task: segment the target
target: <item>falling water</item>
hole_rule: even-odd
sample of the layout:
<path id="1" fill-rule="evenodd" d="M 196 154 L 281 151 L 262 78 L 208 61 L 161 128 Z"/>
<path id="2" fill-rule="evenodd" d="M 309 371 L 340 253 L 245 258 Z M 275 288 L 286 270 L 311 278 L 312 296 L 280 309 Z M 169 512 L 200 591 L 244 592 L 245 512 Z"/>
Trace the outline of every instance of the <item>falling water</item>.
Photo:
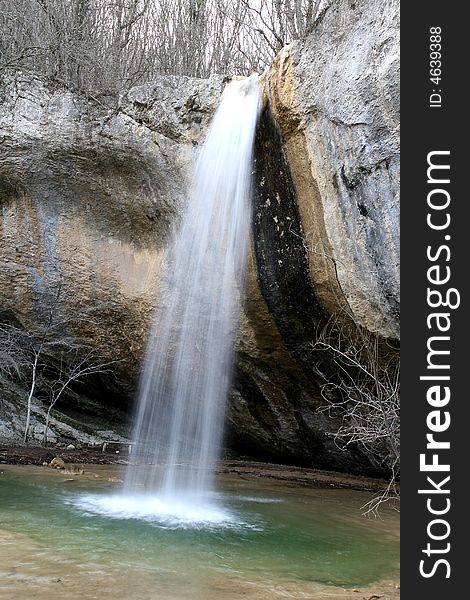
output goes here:
<path id="1" fill-rule="evenodd" d="M 212 489 L 214 464 L 217 459 L 221 440 L 225 404 L 231 376 L 233 357 L 232 345 L 244 275 L 249 229 L 252 148 L 259 107 L 259 89 L 257 77 L 233 81 L 224 90 L 221 103 L 214 117 L 196 166 L 196 172 L 186 212 L 167 259 L 162 308 L 157 312 L 148 348 L 140 388 L 131 462 L 138 463 L 129 467 L 125 484 L 125 491 L 145 490 L 168 500 L 203 496 Z"/>

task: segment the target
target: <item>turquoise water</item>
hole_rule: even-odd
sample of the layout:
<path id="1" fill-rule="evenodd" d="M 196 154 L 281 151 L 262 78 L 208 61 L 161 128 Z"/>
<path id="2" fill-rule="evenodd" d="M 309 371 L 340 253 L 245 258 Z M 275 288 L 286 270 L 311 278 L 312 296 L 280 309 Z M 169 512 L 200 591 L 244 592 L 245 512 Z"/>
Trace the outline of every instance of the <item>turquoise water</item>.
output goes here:
<path id="1" fill-rule="evenodd" d="M 0 545 L 0 564 L 15 564 L 15 574 L 22 564 L 14 554 L 23 543 L 22 558 L 37 575 L 48 576 L 48 561 L 53 560 L 57 572 L 68 572 L 75 567 L 85 581 L 87 572 L 111 574 L 116 582 L 125 570 L 129 582 L 133 581 L 133 598 L 197 597 L 186 588 L 196 581 L 212 587 L 225 578 L 233 584 L 250 582 L 255 586 L 289 584 L 300 590 L 305 583 L 349 588 L 367 585 L 379 580 L 396 577 L 398 573 L 398 517 L 393 511 L 385 512 L 381 521 L 371 521 L 360 516 L 360 507 L 370 498 L 368 494 L 343 490 L 317 490 L 281 486 L 256 480 L 224 479 L 220 481 L 221 493 L 213 500 L 226 518 L 214 523 L 182 523 L 165 519 L 147 519 L 101 514 L 95 509 L 96 501 L 119 493 L 119 484 L 107 479 L 117 471 L 93 466 L 86 475 L 70 475 L 44 468 L 22 467 L 4 467 L 0 476 L 0 528 L 19 538 L 3 558 Z M 147 596 L 148 586 L 165 585 L 166 595 Z M 122 597 L 114 591 L 114 598 L 127 597 L 122 587 Z M 224 598 L 222 588 L 216 597 Z M 146 588 L 139 591 L 139 581 Z"/>

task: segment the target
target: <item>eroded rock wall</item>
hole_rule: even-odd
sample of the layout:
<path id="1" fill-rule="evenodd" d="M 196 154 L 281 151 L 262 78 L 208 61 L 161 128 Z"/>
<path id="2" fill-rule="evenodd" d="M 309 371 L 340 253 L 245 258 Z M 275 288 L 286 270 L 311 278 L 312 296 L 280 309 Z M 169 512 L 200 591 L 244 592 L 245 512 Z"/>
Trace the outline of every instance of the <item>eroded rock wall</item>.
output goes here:
<path id="1" fill-rule="evenodd" d="M 328 4 L 314 30 L 306 40 L 287 46 L 276 59 L 266 77 L 265 96 L 280 130 L 283 151 L 290 170 L 302 227 L 302 242 L 307 253 L 311 283 L 316 297 L 326 313 L 361 325 L 385 338 L 399 339 L 399 2 L 383 0 L 340 0 Z"/>
<path id="2" fill-rule="evenodd" d="M 2 308 L 13 307 L 16 315 L 26 327 L 46 318 L 57 289 L 61 285 L 60 319 L 65 320 L 78 338 L 91 339 L 105 357 L 118 359 L 124 395 L 131 394 L 154 305 L 159 276 L 171 228 L 183 210 L 195 151 L 221 93 L 222 78 L 196 82 L 185 78 L 163 78 L 154 84 L 134 89 L 117 104 L 106 98 L 106 104 L 59 90 L 51 90 L 38 80 L 20 77 L 3 85 L 0 118 L 2 137 L 0 161 L 0 187 L 2 251 L 0 290 Z"/>
<path id="3" fill-rule="evenodd" d="M 64 90 L 51 88 L 35 78 L 19 75 L 2 82 L 0 89 L 0 174 L 1 238 L 0 307 L 6 317 L 11 313 L 28 330 L 44 328 L 50 309 L 54 307 L 54 324 L 63 323 L 62 332 L 83 344 L 91 345 L 104 361 L 114 360 L 113 375 L 103 375 L 90 386 L 81 386 L 82 402 L 72 403 L 86 414 L 95 400 L 110 407 L 128 407 L 135 394 L 136 383 L 158 291 L 158 283 L 170 232 L 184 208 L 187 188 L 196 151 L 223 87 L 222 78 L 216 76 L 208 81 L 163 77 L 157 82 L 134 89 L 121 99 L 109 98 L 90 99 Z M 54 301 L 60 285 L 60 302 Z M 69 409 L 72 398 L 64 406 Z"/>

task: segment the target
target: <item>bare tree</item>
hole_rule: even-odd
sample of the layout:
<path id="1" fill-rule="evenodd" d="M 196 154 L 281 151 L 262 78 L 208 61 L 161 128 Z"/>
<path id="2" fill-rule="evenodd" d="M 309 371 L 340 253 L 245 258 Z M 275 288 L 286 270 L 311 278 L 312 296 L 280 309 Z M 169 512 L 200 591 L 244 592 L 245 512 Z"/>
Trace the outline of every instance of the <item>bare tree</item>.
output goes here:
<path id="1" fill-rule="evenodd" d="M 247 75 L 254 71 L 263 71 L 283 45 L 306 35 L 312 30 L 324 0 L 0 0 L 0 70 L 25 70 L 47 77 L 52 81 L 87 92 L 118 92 L 134 84 L 147 81 L 160 74 L 170 74 L 203 77 L 216 73 Z"/>
<path id="2" fill-rule="evenodd" d="M 30 427 L 32 401 L 36 389 L 38 369 L 40 365 L 39 361 L 45 345 L 47 330 L 50 325 L 50 321 L 49 324 L 44 330 L 39 340 L 35 340 L 27 331 L 11 324 L 3 324 L 0 328 L 0 371 L 2 371 L 11 379 L 25 379 L 25 372 L 30 372 L 29 389 L 28 396 L 26 402 L 26 417 L 23 440 L 26 443 L 28 439 Z"/>
<path id="3" fill-rule="evenodd" d="M 361 329 L 355 331 L 330 324 L 319 335 L 314 345 L 315 350 L 328 352 L 332 358 L 336 373 L 335 379 L 324 383 L 320 389 L 327 405 L 319 410 L 329 414 L 335 421 L 339 419 L 340 425 L 332 434 L 338 446 L 344 448 L 352 444 L 360 445 L 376 466 L 385 466 L 390 474 L 389 486 L 378 496 L 372 499 L 365 507 L 365 513 L 375 513 L 382 503 L 399 498 L 398 481 L 400 465 L 400 415 L 399 392 L 399 362 L 395 351 L 381 351 L 382 343 L 378 335 Z"/>
<path id="4" fill-rule="evenodd" d="M 29 440 L 33 399 L 46 393 L 48 405 L 43 440 L 45 446 L 47 442 L 48 432 L 52 411 L 64 394 L 73 384 L 95 374 L 110 373 L 112 365 L 119 361 L 104 359 L 93 349 L 76 339 L 70 331 L 86 319 L 87 326 L 91 322 L 89 316 L 74 315 L 73 319 L 64 317 L 61 304 L 62 285 L 58 284 L 54 294 L 49 294 L 50 302 L 45 320 L 28 330 L 19 324 L 4 323 L 0 324 L 0 370 L 11 379 L 19 379 L 27 385 L 28 391 L 26 402 L 26 417 L 23 438 L 24 444 Z"/>
<path id="5" fill-rule="evenodd" d="M 58 366 L 48 385 L 48 397 L 49 405 L 46 414 L 46 418 L 43 439 L 43 446 L 47 445 L 48 432 L 50 423 L 51 412 L 66 390 L 75 382 L 80 381 L 87 377 L 101 373 L 110 372 L 110 367 L 117 361 L 104 361 L 95 351 L 84 346 L 75 344 L 74 345 L 62 344 Z"/>
<path id="6" fill-rule="evenodd" d="M 60 297 L 61 289 L 61 285 L 59 284 L 53 305 L 50 308 L 47 321 L 42 331 L 39 336 L 29 335 L 25 332 L 23 335 L 23 346 L 30 355 L 32 360 L 31 367 L 31 378 L 29 392 L 27 400 L 27 409 L 23 442 L 26 443 L 28 439 L 30 427 L 32 403 L 36 388 L 39 362 L 45 349 L 49 342 L 48 338 L 53 322 L 54 314 L 57 309 Z"/>

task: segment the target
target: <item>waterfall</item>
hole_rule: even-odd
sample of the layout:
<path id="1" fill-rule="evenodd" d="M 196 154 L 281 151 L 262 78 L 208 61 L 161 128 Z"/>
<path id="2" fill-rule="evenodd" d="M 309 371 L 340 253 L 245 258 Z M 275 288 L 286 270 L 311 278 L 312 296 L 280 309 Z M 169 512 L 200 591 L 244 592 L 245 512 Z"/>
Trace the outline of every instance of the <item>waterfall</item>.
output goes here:
<path id="1" fill-rule="evenodd" d="M 225 408 L 233 366 L 233 342 L 243 287 L 250 218 L 250 198 L 253 142 L 260 101 L 257 75 L 246 79 L 233 81 L 226 86 L 199 156 L 185 214 L 168 253 L 163 281 L 162 306 L 156 313 L 141 378 L 133 439 L 134 444 L 125 483 L 125 491 L 143 491 L 155 493 L 164 498 L 201 497 L 213 489 L 214 465 L 219 456 Z"/>

